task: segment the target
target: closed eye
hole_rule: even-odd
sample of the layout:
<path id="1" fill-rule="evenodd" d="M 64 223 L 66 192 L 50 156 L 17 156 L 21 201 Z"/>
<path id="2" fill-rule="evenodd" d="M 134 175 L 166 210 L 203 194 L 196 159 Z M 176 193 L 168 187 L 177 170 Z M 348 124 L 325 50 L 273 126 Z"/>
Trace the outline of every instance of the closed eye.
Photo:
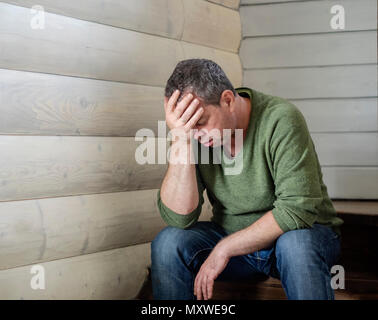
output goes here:
<path id="1" fill-rule="evenodd" d="M 197 125 L 203 126 L 202 125 L 206 124 L 207 121 L 205 120 L 201 120 L 203 121 L 199 121 L 198 120 Z"/>

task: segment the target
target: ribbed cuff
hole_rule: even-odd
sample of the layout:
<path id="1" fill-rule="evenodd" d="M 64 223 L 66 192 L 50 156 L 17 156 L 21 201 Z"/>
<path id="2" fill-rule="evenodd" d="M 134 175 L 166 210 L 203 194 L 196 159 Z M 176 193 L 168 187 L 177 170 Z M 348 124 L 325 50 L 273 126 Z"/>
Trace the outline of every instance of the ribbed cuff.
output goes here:
<path id="1" fill-rule="evenodd" d="M 189 226 L 197 217 L 198 211 L 198 206 L 191 212 L 187 214 L 179 214 L 167 207 L 162 201 L 160 195 L 160 188 L 157 193 L 157 197 L 158 201 L 157 202 L 159 210 L 163 219 L 168 225 L 177 227 L 181 228 L 185 228 Z"/>
<path id="2" fill-rule="evenodd" d="M 292 217 L 283 211 L 283 209 L 276 207 L 272 210 L 272 212 L 273 216 L 280 228 L 285 232 L 297 229 L 297 225 Z"/>

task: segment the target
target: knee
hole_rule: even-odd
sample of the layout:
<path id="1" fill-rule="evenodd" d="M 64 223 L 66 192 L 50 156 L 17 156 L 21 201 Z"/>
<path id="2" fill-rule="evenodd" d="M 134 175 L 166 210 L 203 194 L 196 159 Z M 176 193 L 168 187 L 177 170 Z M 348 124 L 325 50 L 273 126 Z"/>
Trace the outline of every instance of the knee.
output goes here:
<path id="1" fill-rule="evenodd" d="M 151 256 L 152 262 L 161 261 L 159 262 L 169 261 L 169 258 L 176 254 L 180 251 L 179 248 L 181 242 L 183 238 L 183 233 L 185 230 L 175 227 L 167 226 L 159 232 L 151 243 Z"/>
<path id="2" fill-rule="evenodd" d="M 321 258 L 320 248 L 319 241 L 316 241 L 310 229 L 301 229 L 297 230 L 289 231 L 282 235 L 277 239 L 276 246 L 276 253 L 277 263 L 282 265 L 297 266 L 300 264 L 302 267 L 306 264 L 309 265 L 314 264 L 317 260 Z"/>

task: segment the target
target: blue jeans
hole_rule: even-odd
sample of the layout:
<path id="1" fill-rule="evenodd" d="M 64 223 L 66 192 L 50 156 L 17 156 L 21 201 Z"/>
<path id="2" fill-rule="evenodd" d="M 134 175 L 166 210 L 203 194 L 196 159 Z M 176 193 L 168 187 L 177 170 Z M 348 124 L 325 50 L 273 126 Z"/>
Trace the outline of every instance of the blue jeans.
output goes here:
<path id="1" fill-rule="evenodd" d="M 270 248 L 258 251 L 245 255 L 232 257 L 224 270 L 215 281 L 241 281 L 251 279 L 255 276 L 263 274 L 280 279 L 288 299 L 315 299 L 330 300 L 334 299 L 334 293 L 331 287 L 331 279 L 330 268 L 337 262 L 340 252 L 340 237 L 329 227 L 319 224 L 314 224 L 312 228 L 288 231 L 281 235 Z M 222 227 L 212 221 L 199 221 L 189 228 L 184 229 L 168 226 L 161 230 L 151 244 L 151 274 L 153 295 L 154 299 L 196 300 L 193 290 L 195 277 L 201 266 L 217 243 L 228 234 Z"/>

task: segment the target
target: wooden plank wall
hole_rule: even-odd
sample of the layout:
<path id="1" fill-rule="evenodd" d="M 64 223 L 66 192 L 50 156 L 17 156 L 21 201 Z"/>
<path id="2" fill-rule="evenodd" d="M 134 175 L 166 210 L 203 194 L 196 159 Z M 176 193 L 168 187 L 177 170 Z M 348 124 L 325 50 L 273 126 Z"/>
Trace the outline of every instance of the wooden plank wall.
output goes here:
<path id="1" fill-rule="evenodd" d="M 338 1 L 320 0 L 303 1 L 273 0 L 241 0 L 240 11 L 243 38 L 240 49 L 240 55 L 244 71 L 243 84 L 264 92 L 289 99 L 301 110 L 305 117 L 315 144 L 322 168 L 324 181 L 332 198 L 337 199 L 378 199 L 378 126 L 377 103 L 377 0 L 342 0 Z M 335 30 L 330 27 L 331 16 L 331 7 L 337 4 L 345 8 L 345 30 Z"/>
<path id="2" fill-rule="evenodd" d="M 238 53 L 241 37 L 241 25 L 237 0 L 220 1 L 188 0 L 70 0 L 64 1 L 42 0 L 37 3 L 45 9 L 45 29 L 32 29 L 30 23 L 33 16 L 30 9 L 36 2 L 26 0 L 0 1 L 0 276 L 0 299 L 126 299 L 135 297 L 141 286 L 150 260 L 150 242 L 165 225 L 156 208 L 156 196 L 167 167 L 166 164 L 140 165 L 135 161 L 135 152 L 140 142 L 135 141 L 135 133 L 142 128 L 149 128 L 157 135 L 158 121 L 164 121 L 163 96 L 165 83 L 177 62 L 189 58 L 208 58 L 220 63 L 235 87 L 242 85 L 242 69 Z M 31 267 L 36 264 L 44 265 L 46 276 L 46 290 L 31 290 Z M 209 220 L 212 211 L 207 197 L 200 220 Z M 156 145 L 166 143 L 163 135 L 155 138 Z"/>

